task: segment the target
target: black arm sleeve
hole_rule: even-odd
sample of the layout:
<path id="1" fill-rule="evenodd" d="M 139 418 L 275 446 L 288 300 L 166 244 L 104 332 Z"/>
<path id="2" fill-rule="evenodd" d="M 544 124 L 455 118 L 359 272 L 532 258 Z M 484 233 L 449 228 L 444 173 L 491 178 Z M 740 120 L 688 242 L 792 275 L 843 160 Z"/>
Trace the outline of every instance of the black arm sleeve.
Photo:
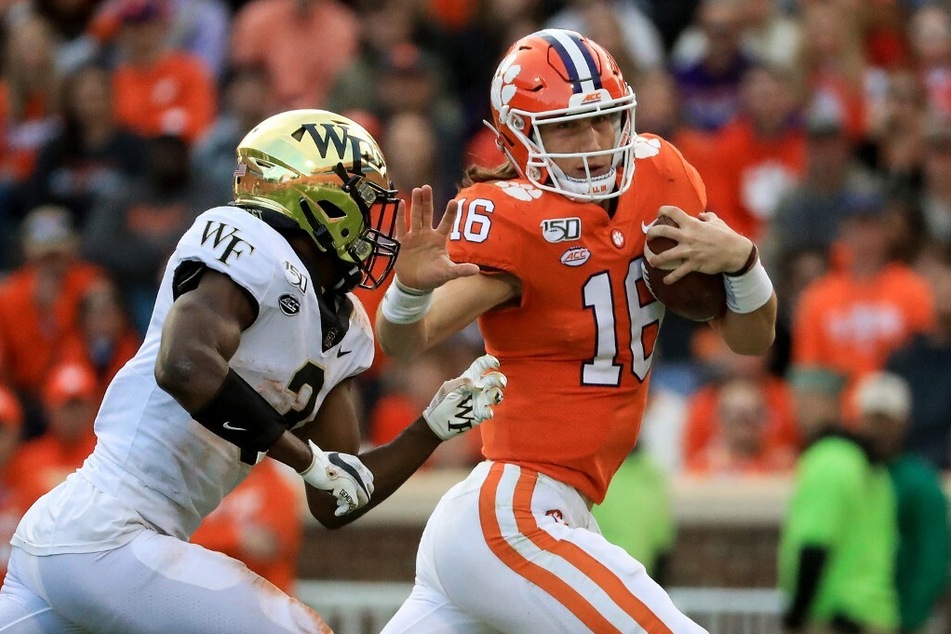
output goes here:
<path id="1" fill-rule="evenodd" d="M 199 411 L 192 413 L 194 419 L 215 434 L 240 448 L 242 461 L 252 464 L 256 462 L 257 454 L 266 452 L 290 426 L 281 414 L 231 368 L 216 395 L 206 406 Z"/>
<path id="2" fill-rule="evenodd" d="M 827 549 L 819 546 L 811 545 L 803 547 L 800 551 L 797 580 L 795 594 L 783 618 L 783 623 L 787 628 L 796 630 L 802 627 L 816 593 L 828 555 Z"/>

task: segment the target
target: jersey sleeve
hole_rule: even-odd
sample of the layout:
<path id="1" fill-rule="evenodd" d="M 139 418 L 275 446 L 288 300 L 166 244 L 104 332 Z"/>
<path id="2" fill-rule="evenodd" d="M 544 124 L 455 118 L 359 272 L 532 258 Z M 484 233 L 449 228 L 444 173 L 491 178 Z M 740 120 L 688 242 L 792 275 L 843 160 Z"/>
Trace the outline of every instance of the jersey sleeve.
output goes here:
<path id="1" fill-rule="evenodd" d="M 185 262 L 199 262 L 211 269 L 228 276 L 237 284 L 246 290 L 260 307 L 263 302 L 274 277 L 274 271 L 281 266 L 275 249 L 270 243 L 273 237 L 268 234 L 269 229 L 262 221 L 248 213 L 233 207 L 218 207 L 201 214 L 181 238 L 173 255 L 171 265 L 177 270 Z"/>
<path id="2" fill-rule="evenodd" d="M 506 200 L 501 187 L 494 184 L 480 184 L 461 191 L 456 199 L 460 205 L 456 224 L 450 234 L 447 245 L 450 258 L 457 263 L 467 262 L 476 264 L 484 269 L 505 271 L 518 276 L 523 265 L 521 231 L 517 223 L 519 211 L 515 205 Z"/>

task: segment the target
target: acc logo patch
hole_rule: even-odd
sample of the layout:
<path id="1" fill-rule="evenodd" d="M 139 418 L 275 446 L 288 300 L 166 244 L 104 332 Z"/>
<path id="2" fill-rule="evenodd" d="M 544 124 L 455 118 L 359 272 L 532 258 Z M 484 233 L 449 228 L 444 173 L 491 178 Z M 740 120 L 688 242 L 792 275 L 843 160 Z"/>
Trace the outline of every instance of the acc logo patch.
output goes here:
<path id="1" fill-rule="evenodd" d="M 279 299 L 279 305 L 281 310 L 285 315 L 292 316 L 298 314 L 301 307 L 301 303 L 299 299 L 293 295 L 289 294 L 284 294 Z"/>
<path id="2" fill-rule="evenodd" d="M 581 219 L 576 217 L 565 218 L 549 219 L 543 220 L 540 224 L 544 238 L 547 242 L 552 243 L 579 239 L 581 235 Z"/>
<path id="3" fill-rule="evenodd" d="M 561 263 L 570 266 L 574 267 L 583 265 L 590 257 L 591 253 L 586 247 L 580 246 L 568 248 L 563 254 L 560 259 Z"/>
<path id="4" fill-rule="evenodd" d="M 529 184 L 519 183 L 514 183 L 506 181 L 497 181 L 495 184 L 501 188 L 505 193 L 519 200 L 529 202 L 542 196 L 542 191 Z"/>

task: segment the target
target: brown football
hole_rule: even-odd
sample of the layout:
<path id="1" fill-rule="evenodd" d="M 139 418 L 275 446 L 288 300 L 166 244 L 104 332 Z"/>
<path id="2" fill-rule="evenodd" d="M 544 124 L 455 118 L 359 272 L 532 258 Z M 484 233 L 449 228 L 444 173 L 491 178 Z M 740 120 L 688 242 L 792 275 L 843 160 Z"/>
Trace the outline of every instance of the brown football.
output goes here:
<path id="1" fill-rule="evenodd" d="M 722 274 L 709 274 L 697 272 L 691 272 L 673 284 L 665 284 L 662 278 L 674 268 L 660 269 L 649 264 L 645 258 L 644 265 L 645 281 L 653 294 L 666 308 L 683 317 L 695 321 L 706 321 L 723 315 L 726 311 L 726 294 Z M 649 238 L 645 246 L 645 254 L 649 251 L 655 254 L 662 253 L 676 246 L 677 241 L 666 237 Z M 658 216 L 656 223 L 677 226 L 677 222 L 667 216 Z"/>

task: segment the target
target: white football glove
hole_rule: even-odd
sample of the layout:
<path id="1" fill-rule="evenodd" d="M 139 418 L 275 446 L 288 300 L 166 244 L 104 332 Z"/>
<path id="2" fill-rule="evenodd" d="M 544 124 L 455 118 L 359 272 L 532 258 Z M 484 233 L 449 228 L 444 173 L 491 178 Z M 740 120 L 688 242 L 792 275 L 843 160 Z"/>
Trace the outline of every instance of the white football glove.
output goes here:
<path id="1" fill-rule="evenodd" d="M 456 436 L 493 417 L 493 407 L 502 401 L 503 393 L 507 380 L 504 374 L 499 371 L 499 360 L 491 355 L 483 355 L 475 360 L 461 376 L 444 382 L 430 404 L 423 413 L 424 418 L 434 433 L 443 440 Z"/>
<path id="2" fill-rule="evenodd" d="M 341 516 L 360 508 L 368 503 L 374 489 L 372 472 L 354 455 L 337 452 L 324 452 L 312 441 L 308 441 L 313 457 L 311 465 L 300 474 L 306 483 L 318 489 L 331 493 L 337 500 L 336 516 Z"/>

